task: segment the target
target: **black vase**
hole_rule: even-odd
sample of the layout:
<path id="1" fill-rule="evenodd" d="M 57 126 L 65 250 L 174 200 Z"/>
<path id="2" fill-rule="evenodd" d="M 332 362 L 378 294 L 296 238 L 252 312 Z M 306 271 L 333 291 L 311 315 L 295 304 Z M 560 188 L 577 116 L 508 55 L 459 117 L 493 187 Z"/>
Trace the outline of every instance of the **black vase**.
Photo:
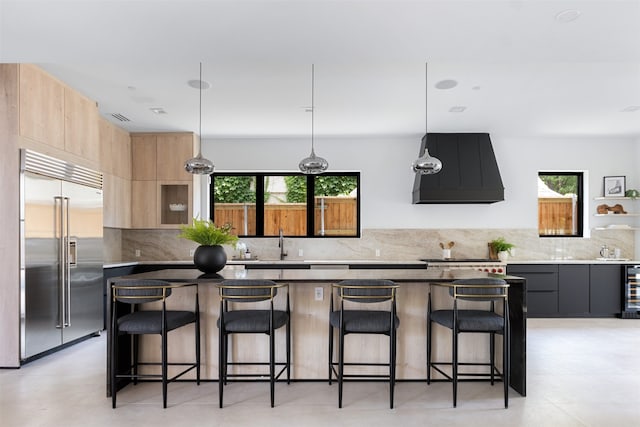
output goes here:
<path id="1" fill-rule="evenodd" d="M 225 267 L 227 260 L 227 256 L 222 246 L 220 245 L 216 245 L 208 246 L 204 245 L 199 247 L 195 250 L 194 257 L 194 264 L 199 270 L 205 273 L 216 273 Z"/>

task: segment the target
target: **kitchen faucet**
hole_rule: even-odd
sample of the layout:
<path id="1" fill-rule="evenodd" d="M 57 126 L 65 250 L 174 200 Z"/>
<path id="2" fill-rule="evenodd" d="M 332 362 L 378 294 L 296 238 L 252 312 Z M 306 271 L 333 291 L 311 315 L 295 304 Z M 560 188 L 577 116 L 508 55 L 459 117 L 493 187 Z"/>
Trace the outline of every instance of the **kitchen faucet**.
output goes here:
<path id="1" fill-rule="evenodd" d="M 280 260 L 284 260 L 284 259 L 287 255 L 287 254 L 284 250 L 284 239 L 283 230 L 281 227 L 279 230 L 279 245 L 278 245 L 280 249 Z"/>

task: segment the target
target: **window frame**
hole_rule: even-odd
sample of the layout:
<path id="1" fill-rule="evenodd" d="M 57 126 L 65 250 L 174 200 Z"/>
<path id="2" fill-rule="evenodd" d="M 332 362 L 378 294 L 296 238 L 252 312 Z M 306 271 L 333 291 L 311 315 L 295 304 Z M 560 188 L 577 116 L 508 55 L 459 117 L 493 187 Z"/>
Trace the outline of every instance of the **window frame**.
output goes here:
<path id="1" fill-rule="evenodd" d="M 277 171 L 259 172 L 213 172 L 210 176 L 209 192 L 210 198 L 210 219 L 215 222 L 215 198 L 214 194 L 215 180 L 215 176 L 248 176 L 256 178 L 256 235 L 237 235 L 241 238 L 272 238 L 278 236 L 264 235 L 264 186 L 265 178 L 271 176 L 301 176 L 306 177 L 307 184 L 306 199 L 306 212 L 307 226 L 306 235 L 286 235 L 283 237 L 292 238 L 361 238 L 361 176 L 360 172 L 349 171 L 335 172 L 326 172 L 320 175 L 316 174 L 303 174 L 299 172 L 281 172 Z M 338 236 L 332 235 L 315 235 L 315 178 L 319 176 L 355 176 L 357 185 L 356 200 L 356 233 L 353 235 L 342 235 Z"/>
<path id="2" fill-rule="evenodd" d="M 585 229 L 587 222 L 585 216 L 586 211 L 585 206 L 585 183 L 586 171 L 564 171 L 538 171 L 537 176 L 538 180 L 542 176 L 576 176 L 577 180 L 577 194 L 576 207 L 577 227 L 576 234 L 542 234 L 538 226 L 538 234 L 540 238 L 583 238 L 588 237 Z M 539 209 L 539 201 L 537 204 Z M 536 199 L 539 199 L 538 194 Z"/>

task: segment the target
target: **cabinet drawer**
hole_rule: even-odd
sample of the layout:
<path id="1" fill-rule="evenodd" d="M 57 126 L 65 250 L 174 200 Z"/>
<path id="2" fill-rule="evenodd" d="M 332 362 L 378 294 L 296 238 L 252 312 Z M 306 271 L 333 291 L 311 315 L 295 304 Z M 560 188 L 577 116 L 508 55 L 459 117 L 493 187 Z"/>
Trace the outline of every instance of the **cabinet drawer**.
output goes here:
<path id="1" fill-rule="evenodd" d="M 545 291 L 558 292 L 558 265 L 507 265 L 507 274 L 523 277 L 527 280 L 527 291 Z"/>

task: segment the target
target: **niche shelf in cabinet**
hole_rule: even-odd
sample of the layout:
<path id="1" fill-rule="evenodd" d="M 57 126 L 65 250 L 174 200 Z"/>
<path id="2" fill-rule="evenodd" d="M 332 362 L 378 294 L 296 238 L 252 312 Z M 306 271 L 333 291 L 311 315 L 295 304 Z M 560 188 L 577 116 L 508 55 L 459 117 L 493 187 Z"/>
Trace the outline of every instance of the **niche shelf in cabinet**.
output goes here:
<path id="1" fill-rule="evenodd" d="M 159 184 L 159 192 L 160 226 L 178 226 L 184 224 L 189 224 L 191 219 L 191 196 L 190 183 L 182 182 L 177 183 L 171 182 L 163 182 Z"/>

